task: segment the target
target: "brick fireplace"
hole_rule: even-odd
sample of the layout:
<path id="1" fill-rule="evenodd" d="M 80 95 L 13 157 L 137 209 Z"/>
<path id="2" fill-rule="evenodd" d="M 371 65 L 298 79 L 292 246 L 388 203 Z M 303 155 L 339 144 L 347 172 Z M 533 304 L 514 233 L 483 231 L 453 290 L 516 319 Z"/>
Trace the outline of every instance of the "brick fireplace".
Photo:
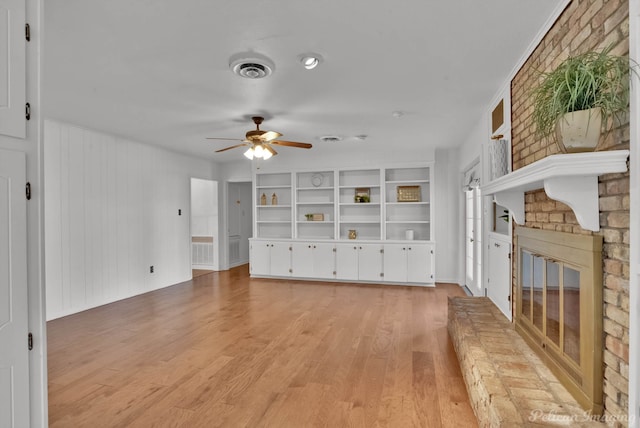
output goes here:
<path id="1" fill-rule="evenodd" d="M 524 197 L 524 228 L 550 230 L 579 235 L 597 235 L 602 237 L 603 243 L 601 264 L 603 304 L 601 308 L 603 332 L 602 341 L 603 378 L 602 383 L 604 414 L 613 418 L 628 414 L 629 343 L 629 216 L 630 198 L 629 193 L 629 172 L 601 175 L 598 181 L 600 231 L 594 232 L 583 229 L 579 224 L 574 212 L 563 203 L 550 199 L 543 189 L 528 191 Z M 511 119 L 512 164 L 515 171 L 559 152 L 555 142 L 536 139 L 531 117 L 533 109 L 529 90 L 537 83 L 539 71 L 550 70 L 569 55 L 613 45 L 613 53 L 620 55 L 628 54 L 629 5 L 627 0 L 594 1 L 590 0 L 573 0 L 568 6 L 515 76 L 511 83 Z M 629 149 L 629 128 L 628 120 L 601 140 L 599 150 Z M 513 314 L 519 312 L 518 303 L 514 302 Z M 514 256 L 513 273 L 517 274 L 517 264 Z M 514 287 L 518 280 L 514 277 Z"/>

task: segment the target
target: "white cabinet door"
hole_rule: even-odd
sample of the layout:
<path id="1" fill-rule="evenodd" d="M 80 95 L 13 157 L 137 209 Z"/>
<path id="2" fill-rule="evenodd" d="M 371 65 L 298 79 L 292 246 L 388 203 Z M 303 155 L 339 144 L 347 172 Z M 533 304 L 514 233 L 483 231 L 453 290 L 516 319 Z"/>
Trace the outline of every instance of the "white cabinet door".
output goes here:
<path id="1" fill-rule="evenodd" d="M 489 266 L 488 274 L 487 295 L 505 315 L 509 319 L 511 319 L 511 303 L 510 299 L 511 291 L 511 258 L 510 260 L 511 244 L 509 241 L 505 241 L 490 237 L 489 240 L 488 262 Z"/>
<path id="2" fill-rule="evenodd" d="M 291 276 L 291 260 L 292 244 L 288 242 L 273 242 L 271 245 L 271 275 L 276 276 Z"/>
<path id="3" fill-rule="evenodd" d="M 385 244 L 384 246 L 383 263 L 384 281 L 395 282 L 407 282 L 407 245 L 403 244 Z"/>
<path id="4" fill-rule="evenodd" d="M 433 282 L 431 268 L 432 262 L 431 264 L 432 255 L 430 251 L 431 246 L 423 244 L 409 244 L 407 247 L 407 282 L 424 283 Z"/>
<path id="5" fill-rule="evenodd" d="M 382 245 L 378 244 L 358 244 L 358 279 L 366 281 L 379 281 L 383 280 L 382 271 L 383 266 L 382 261 Z"/>
<path id="6" fill-rule="evenodd" d="M 250 248 L 250 273 L 254 275 L 269 275 L 271 270 L 271 243 L 264 241 L 252 241 Z"/>
<path id="7" fill-rule="evenodd" d="M 314 244 L 306 242 L 295 242 L 291 244 L 292 250 L 291 260 L 292 274 L 294 277 L 307 278 L 315 277 L 314 270 L 314 255 L 313 246 Z"/>
<path id="8" fill-rule="evenodd" d="M 26 100 L 25 84 L 26 80 L 25 31 L 25 0 L 0 0 L 0 134 L 21 138 L 25 138 L 26 134 L 25 104 Z"/>
<path id="9" fill-rule="evenodd" d="M 0 354 L 0 427 L 29 427 L 29 352 L 27 346 L 28 324 L 27 277 L 27 257 L 26 202 L 24 190 L 26 179 L 26 162 L 25 153 L 1 150 L 0 155 L 0 346 L 2 350 Z"/>
<path id="10" fill-rule="evenodd" d="M 347 280 L 358 280 L 358 246 L 355 244 L 348 243 L 350 244 L 336 244 L 336 279 Z"/>
<path id="11" fill-rule="evenodd" d="M 328 279 L 335 278 L 336 268 L 336 258 L 335 245 L 332 243 L 318 243 L 313 245 L 313 274 L 315 278 Z"/>

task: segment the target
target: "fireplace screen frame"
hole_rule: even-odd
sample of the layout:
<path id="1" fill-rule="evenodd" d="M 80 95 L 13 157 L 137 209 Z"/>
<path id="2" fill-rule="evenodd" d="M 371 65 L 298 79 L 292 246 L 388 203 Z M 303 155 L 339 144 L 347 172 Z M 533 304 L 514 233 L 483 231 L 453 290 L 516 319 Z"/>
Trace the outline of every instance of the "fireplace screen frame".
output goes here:
<path id="1" fill-rule="evenodd" d="M 603 407 L 602 389 L 603 385 L 603 327 L 602 272 L 602 235 L 583 235 L 522 227 L 516 228 L 516 274 L 515 278 L 516 298 L 514 311 L 515 329 L 524 338 L 561 382 L 584 408 L 595 414 L 601 414 Z M 557 263 L 562 278 L 562 266 L 578 271 L 580 280 L 579 293 L 580 310 L 579 315 L 580 344 L 579 353 L 579 362 L 564 352 L 561 339 L 558 345 L 547 333 L 547 263 Z M 527 252 L 542 259 L 542 323 L 534 322 L 534 299 L 533 278 L 526 284 L 522 284 L 523 262 L 523 252 Z M 530 290 L 530 309 L 526 318 L 523 312 L 523 292 L 526 287 Z M 563 291 L 560 278 L 558 289 L 561 296 Z M 564 318 L 561 314 L 558 324 L 563 325 Z M 563 298 L 559 296 L 559 308 L 563 305 Z M 533 276 L 533 260 L 532 267 L 531 276 Z"/>

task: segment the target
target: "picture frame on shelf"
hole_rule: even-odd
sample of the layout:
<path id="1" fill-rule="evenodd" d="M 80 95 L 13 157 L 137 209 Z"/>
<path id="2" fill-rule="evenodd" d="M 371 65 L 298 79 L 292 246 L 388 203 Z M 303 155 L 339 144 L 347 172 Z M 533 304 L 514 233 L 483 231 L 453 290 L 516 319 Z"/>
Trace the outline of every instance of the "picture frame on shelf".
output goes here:
<path id="1" fill-rule="evenodd" d="M 417 185 L 410 185 L 406 186 L 397 186 L 397 202 L 421 202 L 421 186 Z"/>
<path id="2" fill-rule="evenodd" d="M 371 189 L 367 187 L 367 188 L 362 187 L 364 188 L 356 188 L 355 190 L 354 201 L 356 203 L 370 203 L 371 199 L 370 195 Z"/>

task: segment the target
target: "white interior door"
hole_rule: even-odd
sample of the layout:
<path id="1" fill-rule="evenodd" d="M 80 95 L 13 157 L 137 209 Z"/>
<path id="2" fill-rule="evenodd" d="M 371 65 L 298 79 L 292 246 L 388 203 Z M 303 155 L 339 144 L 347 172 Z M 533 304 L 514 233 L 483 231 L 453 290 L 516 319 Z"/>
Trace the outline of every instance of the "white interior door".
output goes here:
<path id="1" fill-rule="evenodd" d="M 27 341 L 28 329 L 27 273 L 26 260 L 27 249 L 26 220 L 26 202 L 24 190 L 26 179 L 26 160 L 25 153 L 0 150 L 0 350 L 0 427 L 29 427 L 29 374 Z"/>
<path id="2" fill-rule="evenodd" d="M 26 76 L 25 47 L 25 0 L 0 0 L 0 134 L 21 138 L 25 138 L 26 132 L 25 105 L 26 95 L 25 88 Z"/>
<path id="3" fill-rule="evenodd" d="M 488 265 L 488 276 L 489 282 L 487 286 L 487 295 L 503 313 L 510 321 L 512 316 L 511 311 L 511 260 L 510 256 L 511 250 L 511 245 L 509 241 L 493 238 L 489 238 Z"/>

